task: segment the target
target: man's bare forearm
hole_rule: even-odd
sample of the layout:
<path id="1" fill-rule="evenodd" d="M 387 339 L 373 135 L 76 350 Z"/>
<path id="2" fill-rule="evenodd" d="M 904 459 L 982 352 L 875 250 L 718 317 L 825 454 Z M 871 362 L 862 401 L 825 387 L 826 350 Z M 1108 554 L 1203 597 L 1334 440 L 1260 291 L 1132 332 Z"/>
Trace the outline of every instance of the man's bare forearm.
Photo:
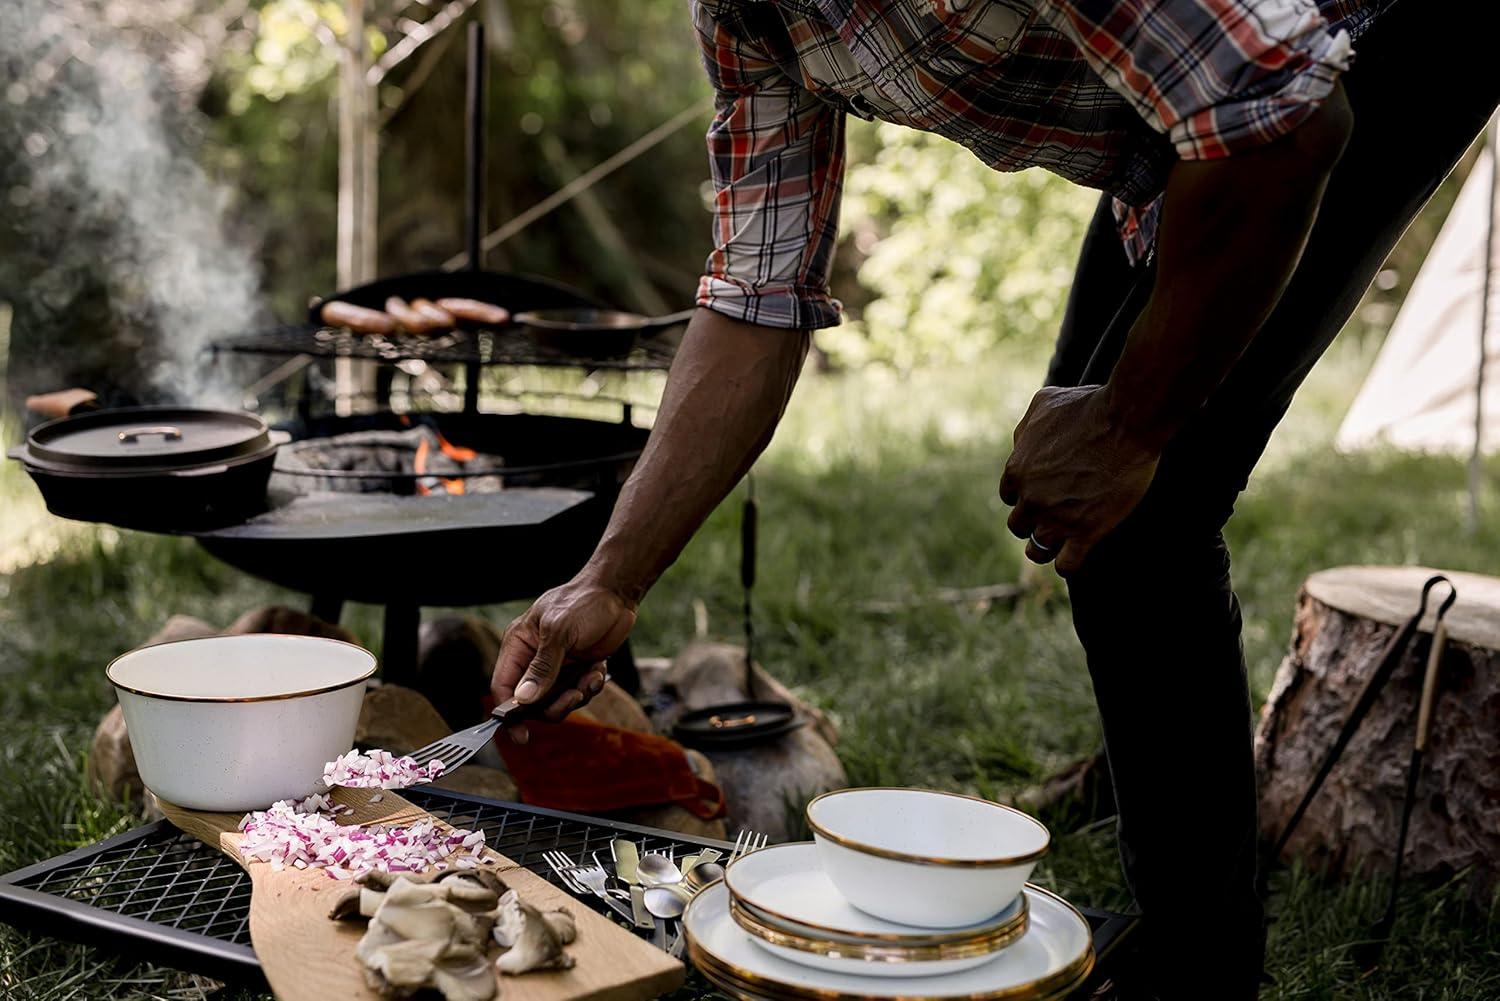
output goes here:
<path id="1" fill-rule="evenodd" d="M 638 464 L 621 493 L 603 538 L 580 575 L 616 592 L 633 606 L 668 567 L 708 516 L 747 471 L 772 438 L 802 368 L 810 342 L 808 333 L 746 324 L 701 308 L 690 323 L 674 361 L 653 432 Z"/>
<path id="2" fill-rule="evenodd" d="M 1170 179 L 1163 208 L 1156 283 L 1108 383 L 1109 412 L 1126 432 L 1154 450 L 1164 446 L 1228 374 L 1278 301 L 1302 253 L 1328 178 L 1348 136 L 1352 120 L 1341 88 L 1337 88 L 1313 116 L 1287 136 L 1255 152 L 1218 160 L 1179 162 Z"/>

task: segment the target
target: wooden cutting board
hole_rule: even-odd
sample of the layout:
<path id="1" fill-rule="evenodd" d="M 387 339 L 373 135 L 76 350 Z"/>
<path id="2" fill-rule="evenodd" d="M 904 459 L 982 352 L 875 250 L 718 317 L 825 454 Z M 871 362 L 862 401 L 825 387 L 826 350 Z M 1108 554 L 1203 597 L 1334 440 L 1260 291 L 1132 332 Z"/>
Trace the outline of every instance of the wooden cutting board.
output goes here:
<path id="1" fill-rule="evenodd" d="M 272 991 L 280 1001 L 378 1001 L 380 996 L 366 985 L 354 949 L 366 927 L 363 921 L 335 921 L 327 917 L 333 902 L 351 885 L 315 869 L 274 871 L 267 863 L 248 863 L 239 853 L 241 813 L 215 813 L 187 810 L 159 800 L 167 819 L 180 829 L 238 861 L 251 877 L 252 893 L 249 927 L 252 944 Z M 636 1001 L 669 992 L 682 984 L 685 973 L 682 964 L 497 852 L 486 850 L 486 857 L 497 874 L 526 901 L 543 910 L 565 906 L 576 918 L 578 939 L 566 949 L 577 961 L 571 970 L 536 972 L 502 979 L 500 998 L 504 1001 L 559 1001 L 563 999 L 597 999 L 601 1001 Z M 431 816 L 394 792 L 384 791 L 380 803 L 369 802 L 375 790 L 339 788 L 332 795 L 334 802 L 351 807 L 355 812 L 338 817 L 341 824 L 405 826 Z"/>

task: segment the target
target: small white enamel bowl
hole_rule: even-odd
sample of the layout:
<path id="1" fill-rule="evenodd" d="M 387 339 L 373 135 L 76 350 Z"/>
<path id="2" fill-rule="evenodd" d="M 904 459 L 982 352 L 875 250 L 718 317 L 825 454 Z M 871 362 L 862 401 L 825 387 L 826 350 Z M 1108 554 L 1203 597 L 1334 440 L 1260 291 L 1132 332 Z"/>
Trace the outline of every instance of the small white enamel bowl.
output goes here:
<path id="1" fill-rule="evenodd" d="M 376 657 L 356 645 L 326 638 L 272 634 L 249 634 L 175 641 L 136 649 L 113 660 L 105 671 L 117 692 L 139 773 L 145 785 L 160 797 L 183 808 L 213 811 L 242 811 L 265 807 L 278 800 L 300 798 L 320 788 L 324 765 L 351 748 L 365 688 L 363 682 L 375 672 Z"/>
<path id="2" fill-rule="evenodd" d="M 952 928 L 983 922 L 1012 904 L 1050 844 L 1049 831 L 1040 822 L 1013 808 L 960 794 L 918 789 L 864 788 L 830 792 L 811 800 L 806 811 L 822 868 L 839 891 L 856 908 L 889 921 L 924 928 Z"/>

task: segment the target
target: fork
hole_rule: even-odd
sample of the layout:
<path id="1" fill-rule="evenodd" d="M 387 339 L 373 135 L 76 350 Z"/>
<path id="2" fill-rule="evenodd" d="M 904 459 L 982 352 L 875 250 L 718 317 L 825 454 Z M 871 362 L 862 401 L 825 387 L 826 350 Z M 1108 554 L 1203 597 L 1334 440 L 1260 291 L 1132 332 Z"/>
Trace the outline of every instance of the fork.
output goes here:
<path id="1" fill-rule="evenodd" d="M 748 829 L 741 829 L 727 862 L 731 863 L 746 854 L 764 848 L 768 842 L 768 836 L 762 833 L 754 832 Z"/>
<path id="2" fill-rule="evenodd" d="M 562 851 L 543 852 L 543 858 L 569 890 L 578 896 L 594 895 L 605 902 L 613 910 L 633 925 L 635 921 L 633 911 L 607 893 L 607 875 L 601 866 L 580 866 Z"/>
<path id="3" fill-rule="evenodd" d="M 458 731 L 414 751 L 408 755 L 420 766 L 441 760 L 445 771 L 451 771 L 464 764 L 486 745 L 500 728 L 540 717 L 550 705 L 550 696 L 531 703 L 521 704 L 513 697 L 496 706 L 491 714 L 491 718 L 475 726 Z M 553 686 L 552 693 L 560 693 L 574 687 L 590 665 L 565 665 Z"/>

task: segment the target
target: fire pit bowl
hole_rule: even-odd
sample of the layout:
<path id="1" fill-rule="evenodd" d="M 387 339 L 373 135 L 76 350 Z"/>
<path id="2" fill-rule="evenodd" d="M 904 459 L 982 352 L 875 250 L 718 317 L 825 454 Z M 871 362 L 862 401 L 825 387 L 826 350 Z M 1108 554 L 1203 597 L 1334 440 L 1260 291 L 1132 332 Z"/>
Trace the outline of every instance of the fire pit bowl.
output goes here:
<path id="1" fill-rule="evenodd" d="M 269 634 L 204 637 L 143 647 L 117 657 L 105 670 L 119 697 L 136 762 L 144 784 L 161 798 L 184 808 L 214 811 L 242 811 L 267 807 L 277 800 L 301 798 L 318 789 L 324 765 L 351 748 L 366 681 L 376 671 L 376 657 L 359 646 L 327 638 Z"/>

